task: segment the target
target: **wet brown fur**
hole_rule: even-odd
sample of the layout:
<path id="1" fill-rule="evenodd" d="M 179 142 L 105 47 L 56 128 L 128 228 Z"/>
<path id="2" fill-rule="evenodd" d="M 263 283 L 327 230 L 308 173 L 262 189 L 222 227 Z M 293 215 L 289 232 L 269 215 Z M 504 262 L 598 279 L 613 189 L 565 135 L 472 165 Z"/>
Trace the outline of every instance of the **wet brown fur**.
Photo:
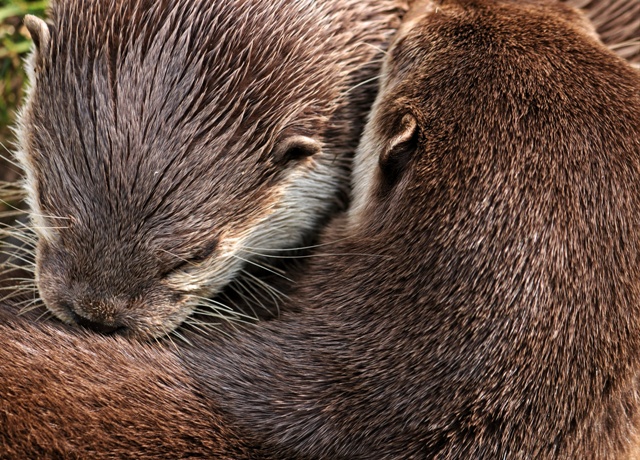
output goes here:
<path id="1" fill-rule="evenodd" d="M 160 430 L 154 416 L 146 426 L 144 417 L 169 401 L 168 413 L 174 415 L 171 390 L 182 390 L 177 419 L 203 428 L 193 431 L 194 443 L 221 435 L 220 456 L 232 448 L 234 458 L 553 458 L 605 459 L 630 457 L 637 436 L 640 335 L 640 226 L 640 75 L 589 35 L 572 11 L 540 4 L 462 0 L 439 2 L 437 10 L 402 32 L 388 58 L 385 83 L 360 149 L 358 163 L 374 158 L 374 179 L 358 219 L 337 221 L 323 237 L 328 242 L 349 238 L 331 246 L 332 254 L 312 262 L 307 277 L 291 302 L 304 304 L 303 311 L 225 338 L 190 337 L 194 343 L 178 352 L 102 337 L 81 338 L 54 326 L 25 324 L 4 314 L 0 335 L 11 347 L 1 347 L 0 388 L 11 388 L 10 397 L 1 397 L 0 443 L 25 452 L 49 438 L 74 440 L 88 452 L 92 441 L 100 448 L 110 442 L 139 459 L 146 455 L 136 442 L 138 435 Z M 73 405 L 68 401 L 94 400 L 96 372 L 111 376 L 111 357 L 141 373 L 120 376 L 129 392 L 104 379 L 114 398 L 123 393 L 142 413 L 140 422 L 118 423 L 119 404 L 98 418 L 86 419 L 94 403 Z M 76 445 L 52 448 L 46 454 L 72 457 Z M 177 455 L 166 439 L 153 441 Z M 158 394 L 137 407 L 136 397 Z M 108 449 L 90 456 L 110 459 Z M 32 404 L 48 409 L 34 416 Z M 5 414 L 20 414 L 21 426 Z"/>

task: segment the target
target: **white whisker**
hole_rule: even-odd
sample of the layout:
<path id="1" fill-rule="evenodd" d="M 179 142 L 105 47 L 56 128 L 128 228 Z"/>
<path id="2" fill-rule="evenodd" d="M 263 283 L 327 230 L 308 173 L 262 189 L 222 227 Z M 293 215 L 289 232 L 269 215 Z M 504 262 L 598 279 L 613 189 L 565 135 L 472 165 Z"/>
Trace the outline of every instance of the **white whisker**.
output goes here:
<path id="1" fill-rule="evenodd" d="M 246 263 L 250 264 L 267 271 L 288 281 L 292 282 L 294 281 L 290 279 L 281 273 L 280 273 L 274 269 L 270 269 L 265 266 L 266 265 L 261 265 L 260 263 L 247 259 L 245 259 L 235 254 L 232 256 Z"/>

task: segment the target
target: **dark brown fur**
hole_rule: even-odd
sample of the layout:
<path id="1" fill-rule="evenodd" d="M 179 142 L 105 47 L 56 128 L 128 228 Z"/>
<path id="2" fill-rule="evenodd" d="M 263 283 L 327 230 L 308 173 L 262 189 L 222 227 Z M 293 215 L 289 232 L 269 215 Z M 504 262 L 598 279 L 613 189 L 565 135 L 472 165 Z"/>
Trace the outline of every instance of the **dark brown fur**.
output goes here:
<path id="1" fill-rule="evenodd" d="M 2 442 L 28 451 L 30 435 L 39 442 L 67 427 L 76 441 L 94 428 L 97 441 L 112 439 L 99 418 L 79 425 L 87 406 L 66 406 L 62 390 L 80 399 L 92 394 L 94 371 L 82 368 L 82 358 L 109 376 L 109 356 L 125 354 L 169 368 L 169 372 L 126 378 L 138 391 L 122 393 L 132 398 L 144 385 L 156 392 L 157 381 L 185 391 L 180 408 L 197 423 L 210 423 L 217 434 L 221 424 L 261 451 L 248 454 L 290 458 L 536 458 L 624 458 L 630 454 L 638 425 L 637 379 L 640 362 L 640 74 L 593 39 L 574 13 L 550 4 L 459 0 L 439 3 L 437 9 L 403 31 L 389 55 L 384 86 L 359 153 L 358 164 L 380 161 L 364 205 L 323 235 L 327 243 L 349 237 L 331 246 L 332 254 L 312 262 L 307 280 L 291 302 L 303 302 L 304 310 L 224 339 L 192 338 L 195 346 L 182 348 L 179 355 L 119 340 L 92 338 L 88 343 L 98 354 L 75 348 L 78 339 L 64 331 L 54 338 L 50 326 L 19 326 L 9 318 L 0 335 L 14 347 L 3 353 L 0 388 L 15 388 L 1 413 L 19 412 L 27 424 L 19 428 L 5 420 L 0 432 Z M 115 425 L 115 445 L 134 445 L 140 425 Z M 64 351 L 32 352 L 28 347 L 42 341 Z M 34 418 L 30 405 L 38 397 L 49 410 Z M 44 382 L 30 375 L 35 364 L 44 369 Z M 193 411 L 206 401 L 210 414 Z M 196 443 L 206 428 L 193 431 Z M 144 399 L 147 410 L 158 406 Z M 120 409 L 106 415 L 112 421 Z"/>
<path id="2" fill-rule="evenodd" d="M 444 1 L 424 6 L 435 10 L 401 32 L 389 56 L 382 91 L 359 153 L 358 164 L 379 158 L 380 166 L 369 194 L 358 195 L 358 167 L 355 172 L 356 198 L 366 196 L 364 207 L 350 210 L 364 220 L 353 239 L 331 252 L 374 255 L 328 258 L 310 268 L 309 284 L 299 291 L 309 310 L 219 346 L 205 362 L 193 357 L 193 370 L 231 418 L 287 455 L 298 453 L 327 458 L 575 458 L 619 458 L 628 455 L 637 432 L 640 347 L 640 73 L 599 44 L 577 14 L 548 2 Z M 269 362 L 256 371 L 255 362 Z M 340 283 L 330 282 L 340 272 Z"/>
<path id="3" fill-rule="evenodd" d="M 1 366 L 0 413 L 0 459 L 53 458 L 78 459 L 100 458 L 123 459 L 186 458 L 214 458 L 218 459 L 267 458 L 262 455 L 254 457 L 255 449 L 248 441 L 239 439 L 228 424 L 211 413 L 204 395 L 199 392 L 194 382 L 170 351 L 163 348 L 128 343 L 123 339 L 94 336 L 57 324 L 51 325 L 18 321 L 5 311 L 0 311 L 0 327 L 3 361 Z M 24 382 L 25 370 L 30 374 L 29 383 Z"/>

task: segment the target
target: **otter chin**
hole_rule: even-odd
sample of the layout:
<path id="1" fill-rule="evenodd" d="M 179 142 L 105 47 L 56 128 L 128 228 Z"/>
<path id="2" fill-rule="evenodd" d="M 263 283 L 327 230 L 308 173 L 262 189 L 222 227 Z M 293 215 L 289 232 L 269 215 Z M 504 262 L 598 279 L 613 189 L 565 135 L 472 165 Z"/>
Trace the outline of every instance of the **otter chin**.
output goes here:
<path id="1" fill-rule="evenodd" d="M 106 6 L 103 1 L 53 0 L 50 13 L 51 25 L 31 15 L 24 19 L 36 46 L 28 64 L 31 86 L 18 122 L 19 160 L 24 169 L 32 226 L 37 238 L 35 273 L 39 294 L 50 311 L 65 322 L 84 324 L 96 330 L 155 337 L 170 331 L 251 266 L 257 259 L 312 241 L 329 218 L 347 204 L 350 162 L 375 92 L 380 58 L 404 11 L 394 1 L 366 2 L 347 0 L 320 2 L 293 1 L 183 0 L 173 3 L 118 0 Z M 234 318 L 235 312 L 222 306 L 216 313 Z"/>

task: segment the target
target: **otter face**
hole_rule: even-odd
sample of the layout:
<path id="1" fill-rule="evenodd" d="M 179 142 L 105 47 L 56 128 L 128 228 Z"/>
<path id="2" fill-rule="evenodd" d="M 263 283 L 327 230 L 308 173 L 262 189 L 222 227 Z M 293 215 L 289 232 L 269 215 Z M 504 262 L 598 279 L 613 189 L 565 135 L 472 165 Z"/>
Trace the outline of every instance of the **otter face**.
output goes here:
<path id="1" fill-rule="evenodd" d="M 47 307 L 61 320 L 142 337 L 159 337 L 179 325 L 203 299 L 214 295 L 230 282 L 256 254 L 299 245 L 339 205 L 348 186 L 349 151 L 357 142 L 358 128 L 343 120 L 356 74 L 378 53 L 365 47 L 325 4 L 309 8 L 307 2 L 188 2 L 189 9 L 121 1 L 107 11 L 98 0 L 53 2 L 51 27 L 33 17 L 26 21 L 38 48 L 31 59 L 32 86 L 19 123 L 20 159 L 24 167 L 34 230 L 37 234 L 36 271 L 38 289 Z M 299 22 L 286 21 L 279 15 L 301 17 Z"/>

